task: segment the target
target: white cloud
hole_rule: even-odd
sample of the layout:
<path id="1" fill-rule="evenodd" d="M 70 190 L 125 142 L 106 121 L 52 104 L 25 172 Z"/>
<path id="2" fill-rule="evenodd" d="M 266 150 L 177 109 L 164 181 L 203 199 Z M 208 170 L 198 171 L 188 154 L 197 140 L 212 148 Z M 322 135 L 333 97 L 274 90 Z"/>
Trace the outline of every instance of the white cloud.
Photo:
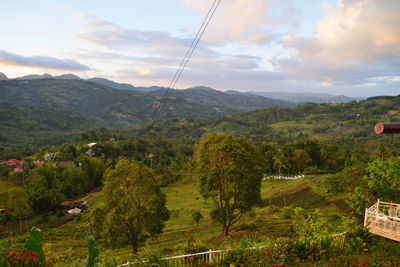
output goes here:
<path id="1" fill-rule="evenodd" d="M 272 23 L 269 17 L 270 0 L 230 0 L 228 1 L 222 1 L 211 22 L 205 34 L 204 39 L 206 43 L 217 44 L 221 45 L 231 41 L 261 43 L 268 42 L 277 36 L 267 29 L 268 23 Z M 189 9 L 198 11 L 203 19 L 214 1 L 209 0 L 179 0 Z"/>
<path id="2" fill-rule="evenodd" d="M 326 13 L 324 18 L 316 24 L 316 28 L 317 32 L 314 37 L 306 38 L 301 36 L 291 35 L 286 37 L 285 42 L 289 47 L 297 48 L 299 58 L 304 61 L 320 61 L 327 64 L 339 65 L 353 63 L 369 63 L 396 57 L 400 57 L 400 2 L 396 0 L 339 0 L 337 8 L 327 2 L 323 4 Z"/>
<path id="3" fill-rule="evenodd" d="M 91 69 L 87 66 L 82 64 L 77 61 L 70 59 L 60 59 L 52 57 L 44 56 L 28 56 L 30 57 L 10 53 L 4 50 L 0 50 L 0 65 L 17 66 L 33 67 L 49 69 L 73 70 L 78 71 L 85 71 Z"/>

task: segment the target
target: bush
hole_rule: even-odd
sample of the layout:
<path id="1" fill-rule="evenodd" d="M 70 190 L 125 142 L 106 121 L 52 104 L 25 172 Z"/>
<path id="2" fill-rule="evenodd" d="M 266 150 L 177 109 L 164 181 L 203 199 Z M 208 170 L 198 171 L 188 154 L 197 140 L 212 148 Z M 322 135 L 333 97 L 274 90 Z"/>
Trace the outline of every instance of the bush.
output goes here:
<path id="1" fill-rule="evenodd" d="M 201 243 L 196 241 L 193 236 L 188 237 L 183 243 L 179 244 L 175 247 L 175 250 L 178 251 L 188 254 L 196 253 L 201 252 L 208 251 L 209 249 L 208 247 Z"/>
<path id="2" fill-rule="evenodd" d="M 270 205 L 265 208 L 265 213 L 268 214 L 272 214 L 280 212 L 281 210 L 278 206 L 274 205 Z"/>

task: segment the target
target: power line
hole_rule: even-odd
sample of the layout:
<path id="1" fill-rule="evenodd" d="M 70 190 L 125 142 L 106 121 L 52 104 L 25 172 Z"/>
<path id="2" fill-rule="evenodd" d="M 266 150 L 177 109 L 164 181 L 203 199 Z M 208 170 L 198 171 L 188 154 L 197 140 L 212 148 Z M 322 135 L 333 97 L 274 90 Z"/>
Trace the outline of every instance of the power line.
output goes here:
<path id="1" fill-rule="evenodd" d="M 160 114 L 161 111 L 166 102 L 181 76 L 190 59 L 192 55 L 203 35 L 210 22 L 216 11 L 219 5 L 222 0 L 214 0 L 214 1 L 206 16 L 201 25 L 196 35 L 181 62 L 179 67 L 175 73 L 169 85 L 152 118 L 152 125 Z"/>
<path id="2" fill-rule="evenodd" d="M 161 103 L 165 101 L 166 101 L 167 96 L 173 83 L 185 62 L 187 57 L 192 49 L 194 45 L 206 22 L 206 21 L 210 14 L 212 9 L 213 9 L 215 4 L 216 4 L 217 0 L 214 0 L 214 2 L 210 9 L 209 10 L 200 27 L 196 34 L 195 38 L 192 41 L 184 57 L 181 62 L 179 67 L 176 71 L 169 85 L 166 90 L 164 95 L 157 108 L 157 110 L 155 114 L 154 114 L 155 116 L 157 112 L 160 108 L 162 104 Z M 154 120 L 154 115 L 153 118 Z"/>

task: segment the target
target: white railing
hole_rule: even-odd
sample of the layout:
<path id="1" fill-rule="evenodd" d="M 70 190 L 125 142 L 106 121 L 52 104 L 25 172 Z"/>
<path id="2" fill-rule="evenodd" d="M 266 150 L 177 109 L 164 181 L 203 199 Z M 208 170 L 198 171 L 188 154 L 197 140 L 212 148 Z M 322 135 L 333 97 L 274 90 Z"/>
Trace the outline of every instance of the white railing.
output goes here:
<path id="1" fill-rule="evenodd" d="M 189 266 L 193 265 L 193 261 L 195 257 L 197 262 L 203 261 L 204 262 L 221 261 L 226 258 L 226 254 L 231 250 L 214 250 L 214 251 L 210 249 L 209 251 L 197 253 L 182 255 L 163 258 L 160 260 L 164 261 L 168 261 L 168 265 L 175 266 Z M 131 263 L 128 261 L 127 263 L 120 265 L 116 266 L 118 267 L 127 266 L 132 266 L 140 263 L 136 262 Z"/>
<path id="2" fill-rule="evenodd" d="M 331 236 L 332 238 L 332 243 L 334 246 L 338 246 L 343 247 L 345 243 L 346 236 L 346 232 L 342 232 L 344 233 L 335 234 Z"/>
<path id="3" fill-rule="evenodd" d="M 364 226 L 367 227 L 371 225 L 373 221 L 378 220 L 386 220 L 396 222 L 400 222 L 400 204 L 385 202 L 383 202 L 378 199 L 377 203 L 376 203 L 372 206 L 370 208 L 366 208 L 364 222 Z"/>
<path id="4" fill-rule="evenodd" d="M 233 250 L 210 250 L 209 251 L 197 253 L 175 256 L 163 258 L 160 260 L 166 263 L 167 266 L 189 266 L 193 265 L 193 259 L 195 258 L 197 262 L 201 261 L 206 263 L 210 263 L 214 261 L 219 262 L 225 259 L 228 253 Z M 335 234 L 331 236 L 332 238 L 332 244 L 335 246 L 343 246 L 345 242 L 346 234 L 345 232 L 343 233 Z M 140 262 L 132 262 L 132 263 L 128 261 L 127 263 L 118 266 L 116 267 L 132 266 L 136 265 L 141 263 Z M 260 247 L 252 247 L 247 249 L 262 249 L 267 246 L 262 246 Z M 155 263 L 154 266 L 158 266 Z M 145 263 L 144 260 L 142 263 Z"/>
<path id="5" fill-rule="evenodd" d="M 400 204 L 385 202 L 383 202 L 378 199 L 377 203 L 376 203 L 365 211 L 364 226 L 369 228 L 373 233 L 380 235 L 393 239 L 398 240 L 400 237 Z"/>

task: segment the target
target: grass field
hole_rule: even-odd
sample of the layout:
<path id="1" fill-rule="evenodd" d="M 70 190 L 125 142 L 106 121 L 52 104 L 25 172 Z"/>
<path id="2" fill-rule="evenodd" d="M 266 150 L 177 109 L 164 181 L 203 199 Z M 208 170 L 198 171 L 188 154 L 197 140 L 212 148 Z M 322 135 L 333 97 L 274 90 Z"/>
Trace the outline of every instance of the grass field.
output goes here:
<path id="1" fill-rule="evenodd" d="M 245 235 L 253 239 L 263 240 L 269 238 L 290 237 L 294 235 L 293 227 L 290 215 L 280 208 L 287 206 L 298 206 L 308 209 L 320 208 L 327 217 L 339 214 L 339 210 L 333 203 L 343 196 L 337 195 L 325 194 L 323 189 L 316 179 L 303 179 L 296 180 L 263 180 L 261 190 L 263 203 L 242 217 L 238 223 L 232 226 L 229 239 L 220 239 L 221 227 L 212 221 L 209 215 L 213 205 L 211 201 L 203 199 L 199 192 L 196 182 L 177 183 L 162 189 L 167 197 L 167 206 L 170 212 L 170 218 L 167 222 L 162 235 L 154 239 L 149 239 L 140 250 L 144 251 L 148 249 L 155 250 L 164 256 L 177 255 L 176 246 L 184 243 L 191 235 L 197 241 L 212 249 L 229 247 L 236 243 Z M 89 213 L 85 213 L 79 218 L 75 218 L 56 228 L 49 228 L 43 229 L 42 237 L 45 251 L 48 258 L 55 262 L 59 262 L 61 267 L 63 261 L 69 261 L 74 260 L 83 261 L 87 254 L 87 236 L 91 233 L 89 225 L 90 219 Z M 125 262 L 132 259 L 131 250 L 129 246 L 112 250 L 105 248 L 99 243 L 101 257 L 114 257 L 120 262 Z M 92 210 L 102 202 L 102 192 L 90 193 L 89 205 Z M 198 225 L 193 221 L 192 213 L 200 211 L 204 217 Z M 13 239 L 21 244 L 26 236 L 18 236 Z M 87 196 L 82 196 L 78 200 Z"/>

